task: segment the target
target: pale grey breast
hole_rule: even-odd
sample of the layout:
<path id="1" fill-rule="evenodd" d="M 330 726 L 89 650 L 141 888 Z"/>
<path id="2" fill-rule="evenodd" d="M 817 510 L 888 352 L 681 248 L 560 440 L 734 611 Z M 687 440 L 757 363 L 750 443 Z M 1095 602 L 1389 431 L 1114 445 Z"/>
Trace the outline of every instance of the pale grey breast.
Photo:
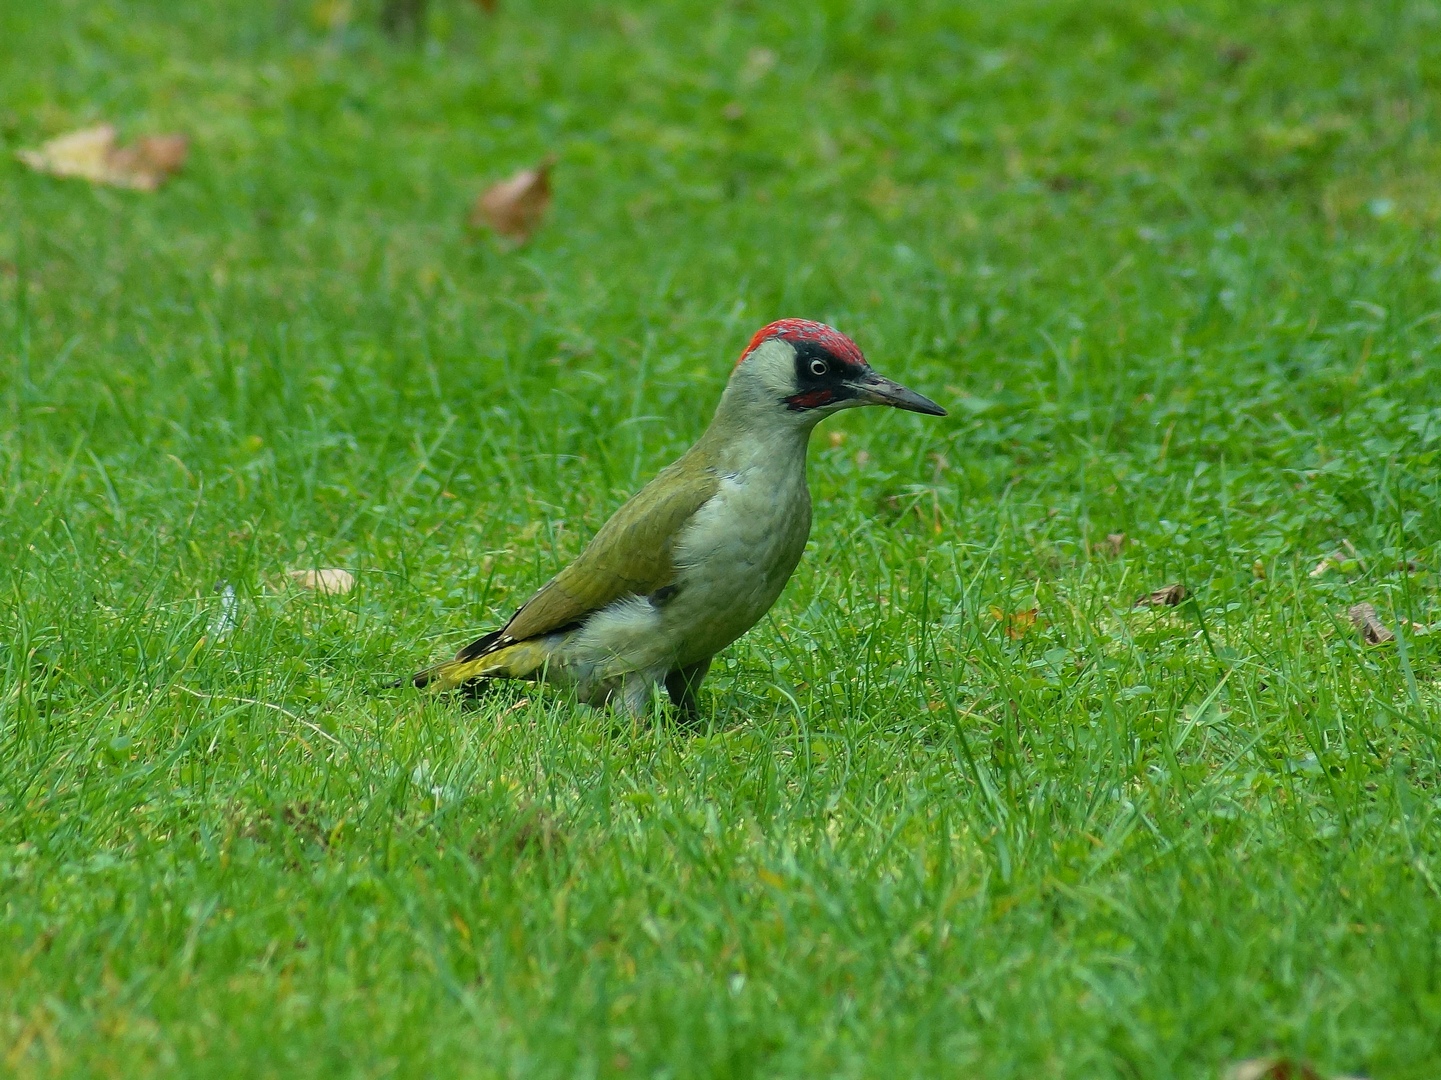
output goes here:
<path id="1" fill-rule="evenodd" d="M 770 609 L 789 579 L 804 549 L 809 531 L 811 507 L 803 469 L 760 467 L 724 479 L 716 495 L 695 515 L 680 538 L 676 549 L 677 591 L 665 608 L 665 621 L 677 629 L 679 662 L 683 665 L 713 655 L 749 629 Z"/>

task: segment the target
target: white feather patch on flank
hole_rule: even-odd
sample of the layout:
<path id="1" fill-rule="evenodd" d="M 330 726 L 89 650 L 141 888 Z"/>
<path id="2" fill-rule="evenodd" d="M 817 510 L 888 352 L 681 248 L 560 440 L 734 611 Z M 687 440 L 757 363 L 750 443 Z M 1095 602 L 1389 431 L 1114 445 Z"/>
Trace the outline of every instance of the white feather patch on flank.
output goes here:
<path id="1" fill-rule="evenodd" d="M 667 643 L 661 631 L 661 615 L 646 597 L 632 596 L 615 601 L 586 620 L 568 644 L 567 650 L 581 663 L 593 665 L 597 677 L 605 678 L 609 672 L 636 671 L 657 667 L 669 663 Z"/>

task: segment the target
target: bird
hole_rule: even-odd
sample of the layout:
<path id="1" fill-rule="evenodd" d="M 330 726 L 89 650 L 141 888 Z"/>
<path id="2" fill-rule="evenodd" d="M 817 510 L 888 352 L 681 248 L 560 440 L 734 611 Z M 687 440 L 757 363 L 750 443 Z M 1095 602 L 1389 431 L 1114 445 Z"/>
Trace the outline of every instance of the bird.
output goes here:
<path id="1" fill-rule="evenodd" d="M 693 446 L 620 507 L 576 558 L 531 596 L 504 625 L 462 648 L 455 658 L 418 672 L 410 679 L 415 687 L 435 690 L 474 689 L 487 680 L 525 680 L 570 688 L 583 703 L 637 717 L 649 711 L 661 686 L 683 718 L 699 717 L 698 692 L 715 655 L 753 627 L 775 603 L 798 564 L 809 536 L 812 508 L 806 473 L 809 436 L 820 420 L 846 409 L 877 404 L 934 416 L 947 415 L 937 403 L 873 371 L 855 341 L 827 324 L 801 319 L 781 319 L 756 331 L 736 363 L 709 426 Z"/>

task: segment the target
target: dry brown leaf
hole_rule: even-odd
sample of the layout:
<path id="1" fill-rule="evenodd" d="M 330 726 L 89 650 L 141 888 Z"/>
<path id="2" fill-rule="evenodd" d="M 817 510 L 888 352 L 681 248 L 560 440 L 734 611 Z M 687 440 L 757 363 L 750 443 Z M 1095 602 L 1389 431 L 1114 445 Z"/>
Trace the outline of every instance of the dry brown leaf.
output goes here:
<path id="1" fill-rule="evenodd" d="M 1113 533 L 1107 535 L 1105 539 L 1105 549 L 1110 556 L 1114 557 L 1119 557 L 1123 550 L 1128 539 L 1125 533 Z"/>
<path id="2" fill-rule="evenodd" d="M 550 172 L 555 160 L 549 156 L 534 168 L 522 170 L 508 179 L 492 185 L 479 196 L 471 212 L 470 221 L 473 226 L 487 226 L 499 234 L 522 243 L 529 239 L 538 227 L 551 201 Z"/>
<path id="3" fill-rule="evenodd" d="M 1151 593 L 1138 597 L 1133 606 L 1137 607 L 1178 606 L 1188 595 L 1187 591 L 1181 583 L 1173 583 Z"/>
<path id="4" fill-rule="evenodd" d="M 182 168 L 188 153 L 189 139 L 179 134 L 145 136 L 128 146 L 118 146 L 115 126 L 107 123 L 65 134 L 49 141 L 36 149 L 18 151 L 19 159 L 34 170 L 57 176 L 79 178 L 92 182 L 153 192 Z"/>
<path id="5" fill-rule="evenodd" d="M 1232 1066 L 1226 1073 L 1226 1080 L 1320 1080 L 1320 1075 L 1309 1063 L 1288 1058 L 1259 1058 L 1245 1060 Z"/>
<path id="6" fill-rule="evenodd" d="M 33 169 L 59 176 L 83 178 L 95 182 L 108 182 L 108 159 L 115 146 L 116 134 L 113 125 L 104 124 L 68 133 L 51 140 L 34 150 L 22 149 L 17 155 L 21 161 Z"/>
<path id="7" fill-rule="evenodd" d="M 1012 612 L 1006 612 L 998 606 L 991 606 L 989 610 L 992 617 L 1002 624 L 1002 629 L 1006 636 L 1012 640 L 1017 640 L 1024 636 L 1035 624 L 1038 618 L 1039 610 L 1035 607 L 1024 610 Z"/>
<path id="8" fill-rule="evenodd" d="M 323 568 L 321 569 L 299 570 L 290 571 L 287 576 L 293 582 L 303 588 L 330 595 L 342 595 L 351 592 L 355 585 L 355 577 L 350 571 L 338 568 Z"/>
<path id="9" fill-rule="evenodd" d="M 1375 645 L 1383 644 L 1394 640 L 1395 634 L 1381 622 L 1373 604 L 1363 602 L 1352 606 L 1348 613 L 1351 620 L 1367 643 Z"/>
<path id="10" fill-rule="evenodd" d="M 132 146 L 119 148 L 112 157 L 112 165 L 119 170 L 137 175 L 143 174 L 154 176 L 156 184 L 181 170 L 188 156 L 189 140 L 184 134 L 171 134 L 143 136 Z"/>

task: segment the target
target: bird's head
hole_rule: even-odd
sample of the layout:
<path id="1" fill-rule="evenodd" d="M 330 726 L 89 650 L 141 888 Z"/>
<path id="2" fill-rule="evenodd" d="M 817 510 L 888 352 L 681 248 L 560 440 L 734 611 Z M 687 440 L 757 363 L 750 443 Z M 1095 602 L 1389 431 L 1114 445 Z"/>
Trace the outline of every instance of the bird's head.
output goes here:
<path id="1" fill-rule="evenodd" d="M 786 319 L 769 324 L 756 333 L 736 364 L 727 393 L 742 396 L 751 411 L 761 410 L 807 431 L 826 415 L 845 409 L 868 405 L 884 405 L 929 415 L 944 416 L 946 411 L 931 400 L 875 372 L 852 339 L 825 324 L 801 319 Z"/>

